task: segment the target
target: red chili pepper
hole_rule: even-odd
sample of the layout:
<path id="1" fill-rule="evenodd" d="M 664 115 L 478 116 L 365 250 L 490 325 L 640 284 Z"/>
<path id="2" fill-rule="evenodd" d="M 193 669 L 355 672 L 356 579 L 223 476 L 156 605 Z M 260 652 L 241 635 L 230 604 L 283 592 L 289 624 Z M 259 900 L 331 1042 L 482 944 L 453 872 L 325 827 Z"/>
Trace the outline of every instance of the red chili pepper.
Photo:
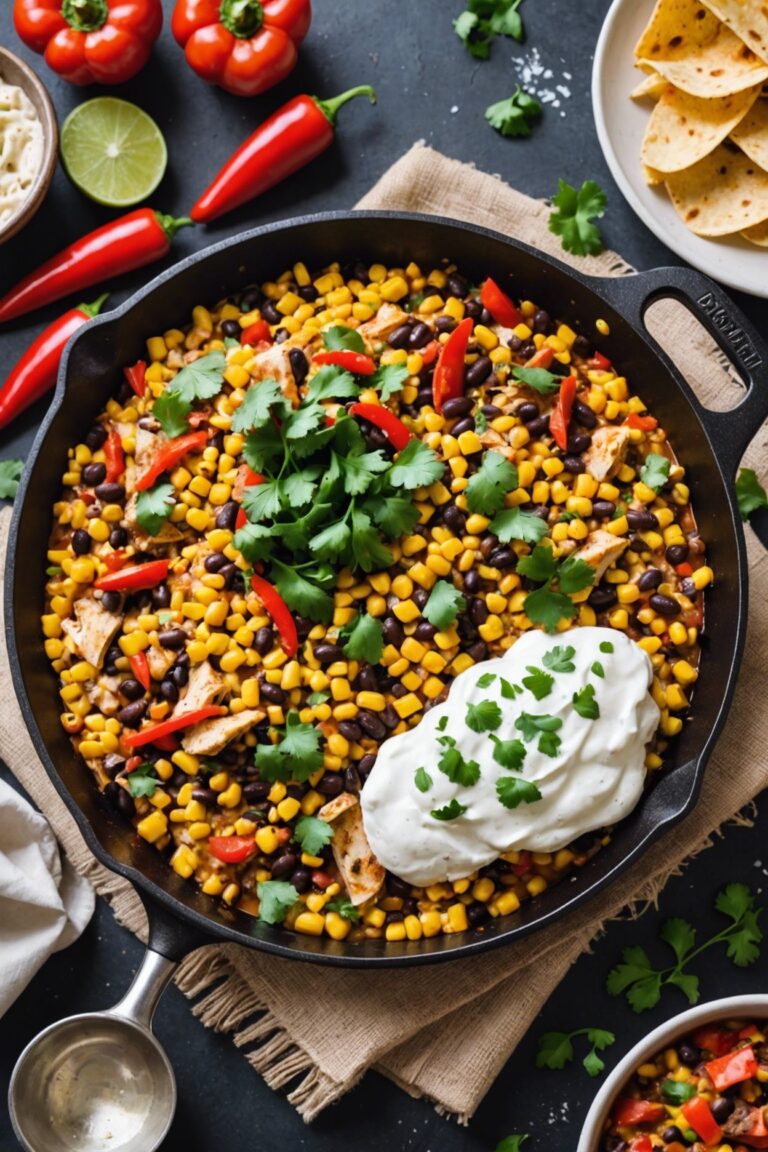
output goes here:
<path id="1" fill-rule="evenodd" d="M 119 3 L 109 0 L 15 0 L 13 15 L 17 33 L 29 48 L 42 55 L 50 68 L 72 84 L 83 85 L 95 83 L 110 85 L 123 83 L 140 71 L 148 61 L 152 46 L 160 34 L 163 14 L 161 0 L 133 0 Z"/>
<path id="2" fill-rule="evenodd" d="M 495 322 L 505 327 L 513 328 L 522 322 L 522 314 L 512 301 L 489 276 L 482 286 L 480 297 L 481 302 L 491 315 Z"/>
<path id="3" fill-rule="evenodd" d="M 750 1044 L 706 1063 L 706 1070 L 716 1089 L 721 1092 L 756 1075 L 758 1068 L 758 1062 L 753 1049 Z"/>
<path id="4" fill-rule="evenodd" d="M 257 847 L 252 837 L 232 835 L 233 836 L 218 836 L 210 837 L 208 841 L 208 851 L 217 859 L 226 863 L 241 863 L 247 860 L 256 853 Z"/>
<path id="5" fill-rule="evenodd" d="M 135 394 L 140 397 L 144 397 L 146 390 L 146 380 L 145 378 L 147 366 L 145 361 L 139 360 L 134 365 L 124 368 L 123 372 L 125 379 Z"/>
<path id="6" fill-rule="evenodd" d="M 657 428 L 658 422 L 655 417 L 648 415 L 642 415 L 632 412 L 625 421 L 625 425 L 633 429 L 644 431 L 651 431 Z"/>
<path id="7" fill-rule="evenodd" d="M 612 362 L 601 353 L 596 350 L 592 358 L 592 363 L 596 369 L 606 371 L 612 369 Z"/>
<path id="8" fill-rule="evenodd" d="M 706 1144 L 717 1144 L 720 1140 L 723 1132 L 714 1117 L 708 1102 L 702 1096 L 694 1096 L 681 1107 L 682 1113 L 690 1126 Z"/>
<path id="9" fill-rule="evenodd" d="M 619 1126 L 632 1126 L 638 1124 L 645 1124 L 656 1123 L 667 1114 L 664 1105 L 631 1098 L 623 1098 L 618 1101 L 614 1111 L 614 1122 Z"/>
<path id="10" fill-rule="evenodd" d="M 170 470 L 177 462 L 190 453 L 202 450 L 207 445 L 209 437 L 207 431 L 198 431 L 189 433 L 170 440 L 163 446 L 147 471 L 140 476 L 135 485 L 136 491 L 143 491 L 151 487 L 154 482 L 161 474 Z"/>
<path id="11" fill-rule="evenodd" d="M 43 331 L 34 341 L 11 370 L 0 392 L 0 428 L 4 427 L 29 406 L 46 394 L 55 386 L 61 354 L 70 337 L 84 324 L 98 314 L 106 298 L 106 293 L 92 304 L 81 304 L 67 312 Z"/>
<path id="12" fill-rule="evenodd" d="M 177 219 L 143 208 L 115 220 L 73 242 L 16 284 L 0 301 L 0 323 L 16 318 L 82 289 L 163 258 L 170 250 L 171 242 L 178 229 L 192 223 L 189 218 Z"/>
<path id="13" fill-rule="evenodd" d="M 289 658 L 294 656 L 298 649 L 298 637 L 295 621 L 290 610 L 275 587 L 262 577 L 254 574 L 251 578 L 251 588 L 261 601 L 263 606 L 272 619 L 277 629 L 283 651 Z"/>
<path id="14" fill-rule="evenodd" d="M 441 347 L 440 343 L 436 340 L 431 340 L 420 352 L 423 366 L 428 366 L 436 360 Z"/>
<path id="15" fill-rule="evenodd" d="M 111 426 L 103 448 L 106 468 L 106 481 L 110 483 L 118 481 L 125 469 L 125 456 L 120 435 L 115 426 Z"/>
<path id="16" fill-rule="evenodd" d="M 146 653 L 142 651 L 134 655 L 129 657 L 129 665 L 135 679 L 141 684 L 145 691 L 149 691 L 151 684 L 151 675 L 148 660 Z"/>
<path id="17" fill-rule="evenodd" d="M 551 364 L 554 358 L 554 351 L 546 345 L 535 353 L 525 362 L 524 367 L 529 368 L 537 367 L 547 369 Z"/>
<path id="18" fill-rule="evenodd" d="M 264 482 L 264 476 L 254 471 L 247 465 L 242 465 L 238 471 L 237 478 L 232 491 L 232 499 L 236 501 L 241 501 L 246 488 L 259 485 Z M 244 527 L 247 522 L 247 516 L 243 508 L 239 508 L 236 519 L 236 530 Z"/>
<path id="19" fill-rule="evenodd" d="M 125 551 L 117 550 L 105 555 L 102 559 L 109 572 L 113 573 L 120 570 L 124 566 L 126 557 Z"/>
<path id="20" fill-rule="evenodd" d="M 459 323 L 442 346 L 433 374 L 433 402 L 436 412 L 441 412 L 444 401 L 463 395 L 465 374 L 464 358 L 475 321 L 468 317 Z"/>
<path id="21" fill-rule="evenodd" d="M 113 591 L 124 592 L 150 589 L 161 583 L 167 576 L 170 562 L 166 560 L 155 560 L 145 564 L 135 565 L 123 568 L 118 571 L 98 578 L 94 583 L 94 588 L 105 591 Z"/>
<path id="22" fill-rule="evenodd" d="M 296 65 L 299 46 L 309 30 L 311 19 L 311 0 L 181 0 L 177 0 L 172 17 L 172 32 L 179 45 L 184 48 L 187 62 L 194 72 L 209 83 L 217 85 L 233 95 L 253 97 L 270 88 L 287 77 Z"/>
<path id="23" fill-rule="evenodd" d="M 252 199 L 280 182 L 313 160 L 329 147 L 333 140 L 337 112 L 344 103 L 359 95 L 367 95 L 374 104 L 377 97 L 370 86 L 358 86 L 330 100 L 321 101 L 311 96 L 301 95 L 289 101 L 258 127 L 225 164 L 191 210 L 192 220 L 199 222 L 208 222 Z"/>
<path id="24" fill-rule="evenodd" d="M 264 341 L 270 341 L 271 337 L 269 324 L 265 320 L 261 319 L 242 331 L 241 336 L 241 344 L 252 346 Z"/>
<path id="25" fill-rule="evenodd" d="M 709 1026 L 702 1028 L 693 1033 L 692 1038 L 695 1046 L 716 1055 L 722 1055 L 732 1050 L 735 1046 L 738 1038 L 738 1034 L 724 1029 Z"/>
<path id="26" fill-rule="evenodd" d="M 577 380 L 575 376 L 569 376 L 563 380 L 557 400 L 550 416 L 549 429 L 558 446 L 565 451 L 568 443 L 568 428 L 570 423 L 572 410 L 577 388 Z"/>
<path id="27" fill-rule="evenodd" d="M 124 743 L 130 748 L 136 748 L 166 737 L 176 732 L 199 723 L 205 720 L 223 715 L 228 711 L 225 707 L 217 705 L 206 705 L 206 706 L 167 720 L 124 737 Z"/>
<path id="28" fill-rule="evenodd" d="M 360 376 L 371 376 L 376 370 L 376 365 L 370 357 L 351 350 L 341 349 L 314 353 L 313 360 L 317 363 L 323 365 L 334 365 Z"/>
<path id="29" fill-rule="evenodd" d="M 349 411 L 350 415 L 359 417 L 374 425 L 385 433 L 390 442 L 397 451 L 402 451 L 412 437 L 411 433 L 399 418 L 388 409 L 380 405 L 364 403 L 355 403 L 350 406 Z"/>

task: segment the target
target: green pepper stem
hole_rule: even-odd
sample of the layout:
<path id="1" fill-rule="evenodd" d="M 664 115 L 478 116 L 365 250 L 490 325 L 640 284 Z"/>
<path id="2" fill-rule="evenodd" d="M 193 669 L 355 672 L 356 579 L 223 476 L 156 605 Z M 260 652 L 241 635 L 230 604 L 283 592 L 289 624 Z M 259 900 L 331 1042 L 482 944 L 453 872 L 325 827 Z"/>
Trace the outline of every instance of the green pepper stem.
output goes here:
<path id="1" fill-rule="evenodd" d="M 222 0 L 219 9 L 219 19 L 222 25 L 232 34 L 241 39 L 247 39 L 251 37 L 259 30 L 263 23 L 264 17 L 263 7 L 259 0 Z"/>
<path id="2" fill-rule="evenodd" d="M 62 15 L 67 22 L 75 31 L 84 32 L 96 31 L 103 27 L 109 16 L 109 11 L 106 0 L 63 0 L 61 11 Z"/>
<path id="3" fill-rule="evenodd" d="M 158 222 L 168 238 L 169 242 L 172 242 L 178 230 L 188 226 L 194 226 L 194 221 L 189 217 L 175 218 L 169 215 L 156 212 L 155 215 Z"/>
<path id="4" fill-rule="evenodd" d="M 77 310 L 85 314 L 90 318 L 97 316 L 110 293 L 104 293 L 92 303 L 82 303 L 77 306 Z"/>
<path id="5" fill-rule="evenodd" d="M 336 97 L 325 100 L 313 97 L 314 101 L 320 110 L 326 117 L 332 126 L 335 127 L 336 117 L 340 108 L 351 99 L 364 94 L 369 97 L 371 104 L 375 104 L 377 98 L 373 87 L 362 85 L 350 89 Z"/>

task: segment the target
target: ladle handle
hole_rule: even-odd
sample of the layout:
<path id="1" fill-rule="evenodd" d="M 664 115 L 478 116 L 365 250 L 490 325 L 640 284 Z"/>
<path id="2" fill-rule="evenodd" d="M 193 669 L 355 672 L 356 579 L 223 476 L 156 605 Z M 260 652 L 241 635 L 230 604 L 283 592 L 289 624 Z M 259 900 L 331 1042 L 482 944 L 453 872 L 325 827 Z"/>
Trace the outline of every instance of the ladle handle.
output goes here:
<path id="1" fill-rule="evenodd" d="M 110 1010 L 110 1014 L 126 1019 L 150 1029 L 155 1010 L 161 996 L 178 965 L 178 961 L 168 958 L 148 947 L 140 966 L 125 996 Z"/>

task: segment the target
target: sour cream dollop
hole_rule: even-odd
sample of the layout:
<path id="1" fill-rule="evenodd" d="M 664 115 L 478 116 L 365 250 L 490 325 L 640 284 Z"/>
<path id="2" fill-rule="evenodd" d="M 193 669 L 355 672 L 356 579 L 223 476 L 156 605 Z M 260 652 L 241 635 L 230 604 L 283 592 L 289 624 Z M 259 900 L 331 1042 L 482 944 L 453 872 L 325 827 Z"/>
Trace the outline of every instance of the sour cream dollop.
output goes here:
<path id="1" fill-rule="evenodd" d="M 0 226 L 14 215 L 29 196 L 43 161 L 43 128 L 34 106 L 23 90 L 17 86 L 5 83 L 0 74 Z"/>
<path id="2" fill-rule="evenodd" d="M 555 852 L 586 832 L 617 823 L 635 807 L 644 788 L 646 747 L 658 724 L 660 712 L 649 692 L 653 668 L 647 654 L 623 633 L 611 629 L 582 627 L 552 637 L 536 630 L 526 633 L 500 658 L 475 665 L 455 678 L 446 701 L 430 710 L 416 727 L 384 742 L 360 799 L 369 844 L 382 865 L 415 886 L 462 879 L 509 849 Z M 498 762 L 498 742 L 519 741 L 525 751 L 519 768 L 512 770 Z M 541 798 L 519 800 L 514 808 L 506 807 L 500 796 L 517 799 L 518 791 Z M 500 750 L 503 759 L 520 757 L 521 748 Z M 433 813 L 455 812 L 458 804 L 464 809 L 457 817 L 440 819 Z M 453 753 L 445 763 L 450 775 L 439 765 L 447 750 Z M 467 768 L 456 769 L 456 749 Z M 508 783 L 511 776 L 536 788 Z M 498 726 L 478 732 L 472 729 L 494 723 Z"/>

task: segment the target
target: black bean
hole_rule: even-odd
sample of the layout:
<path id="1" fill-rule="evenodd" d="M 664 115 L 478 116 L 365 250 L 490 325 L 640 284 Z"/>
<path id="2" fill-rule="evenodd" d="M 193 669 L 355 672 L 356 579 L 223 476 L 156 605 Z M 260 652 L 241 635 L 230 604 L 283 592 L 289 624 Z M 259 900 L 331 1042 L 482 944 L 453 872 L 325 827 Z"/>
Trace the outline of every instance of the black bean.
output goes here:
<path id="1" fill-rule="evenodd" d="M 537 437 L 547 433 L 549 429 L 549 415 L 541 415 L 525 424 L 528 431 L 532 437 Z"/>
<path id="2" fill-rule="evenodd" d="M 658 520 L 654 514 L 645 508 L 637 509 L 631 508 L 627 510 L 626 516 L 629 526 L 634 531 L 641 531 L 656 530 L 659 526 Z"/>
<path id="3" fill-rule="evenodd" d="M 387 616 L 384 620 L 382 625 L 383 635 L 385 642 L 398 648 L 401 646 L 405 638 L 403 626 L 394 616 Z"/>
<path id="4" fill-rule="evenodd" d="M 204 566 L 206 571 L 213 574 L 218 573 L 225 565 L 229 563 L 228 558 L 221 552 L 214 552 L 207 556 L 204 562 Z"/>
<path id="5" fill-rule="evenodd" d="M 660 615 L 667 617 L 673 617 L 678 615 L 680 611 L 680 607 L 675 599 L 663 594 L 655 593 L 650 597 L 649 602 L 650 606 Z"/>
<path id="6" fill-rule="evenodd" d="M 75 530 L 72 534 L 71 540 L 72 548 L 76 555 L 81 556 L 85 555 L 90 552 L 92 543 L 89 533 L 84 529 L 80 528 Z"/>
<path id="7" fill-rule="evenodd" d="M 595 839 L 595 835 L 592 831 L 581 835 L 571 842 L 570 847 L 574 852 L 581 853 L 588 851 L 592 846 Z"/>
<path id="8" fill-rule="evenodd" d="M 665 553 L 666 559 L 673 567 L 683 563 L 687 560 L 689 553 L 689 546 L 686 544 L 676 544 L 668 547 Z"/>
<path id="9" fill-rule="evenodd" d="M 489 615 L 489 610 L 484 600 L 477 597 L 471 600 L 469 606 L 469 617 L 475 625 L 479 626 L 485 623 Z"/>
<path id="10" fill-rule="evenodd" d="M 304 867 L 299 867 L 291 874 L 290 882 L 297 891 L 302 894 L 308 891 L 312 884 L 311 875 L 308 869 Z"/>
<path id="11" fill-rule="evenodd" d="M 489 403 L 483 405 L 481 411 L 489 419 L 494 419 L 499 416 L 503 415 L 503 410 L 495 404 Z"/>
<path id="12" fill-rule="evenodd" d="M 400 721 L 399 715 L 391 704 L 387 704 L 386 706 L 379 714 L 381 721 L 387 729 L 391 730 L 395 728 Z M 393 695 L 395 686 L 393 685 Z M 402 684 L 400 687 L 404 687 Z"/>
<path id="13" fill-rule="evenodd" d="M 444 523 L 456 536 L 460 536 L 464 535 L 466 527 L 466 517 L 462 510 L 458 508 L 455 504 L 449 504 L 442 509 L 442 518 Z"/>
<path id="14" fill-rule="evenodd" d="M 601 584 L 593 588 L 588 598 L 589 605 L 596 609 L 602 610 L 612 606 L 617 602 L 618 597 L 614 586 L 605 584 Z"/>
<path id="15" fill-rule="evenodd" d="M 413 634 L 418 641 L 430 641 L 435 635 L 437 630 L 435 626 L 424 619 L 417 624 Z"/>
<path id="16" fill-rule="evenodd" d="M 145 688 L 135 679 L 131 677 L 120 681 L 119 690 L 130 702 L 141 698 L 145 695 Z"/>
<path id="17" fill-rule="evenodd" d="M 313 652 L 316 659 L 321 663 L 331 663 L 343 659 L 343 653 L 340 646 L 330 642 L 324 641 L 315 645 Z"/>
<path id="18" fill-rule="evenodd" d="M 242 330 L 238 320 L 228 319 L 223 321 L 221 327 L 224 337 L 232 339 L 240 340 Z"/>
<path id="19" fill-rule="evenodd" d="M 82 482 L 89 487 L 94 487 L 101 484 L 104 480 L 106 476 L 106 467 L 104 463 L 90 463 L 85 465 L 82 471 Z"/>
<path id="20" fill-rule="evenodd" d="M 437 317 L 435 324 L 436 334 L 450 333 L 456 327 L 457 321 L 450 317 L 445 315 Z"/>
<path id="21" fill-rule="evenodd" d="M 568 455 L 563 458 L 563 462 L 564 470 L 571 474 L 577 474 L 585 472 L 585 463 L 577 456 L 572 456 Z"/>
<path id="22" fill-rule="evenodd" d="M 490 917 L 490 913 L 485 903 L 477 902 L 470 905 L 467 910 L 467 917 L 471 926 L 476 927 L 486 922 Z"/>
<path id="23" fill-rule="evenodd" d="M 362 784 L 359 774 L 354 766 L 349 766 L 344 773 L 344 787 L 346 791 L 355 794 L 360 791 Z"/>
<path id="24" fill-rule="evenodd" d="M 422 587 L 415 587 L 411 595 L 411 599 L 421 611 L 425 607 L 429 597 L 427 590 Z"/>
<path id="25" fill-rule="evenodd" d="M 258 803 L 266 799 L 272 787 L 270 783 L 266 781 L 253 781 L 246 784 L 243 789 L 243 795 L 247 803 L 252 804 Z"/>
<path id="26" fill-rule="evenodd" d="M 245 288 L 240 300 L 240 308 L 246 313 L 260 307 L 264 299 L 263 293 L 261 289 L 258 285 L 252 285 Z"/>
<path id="27" fill-rule="evenodd" d="M 733 1112 L 735 1107 L 735 1101 L 726 1097 L 720 1096 L 715 1099 L 710 1105 L 711 1110 L 714 1117 L 718 1124 L 722 1125 L 726 1122 Z"/>
<path id="28" fill-rule="evenodd" d="M 678 1046 L 678 1054 L 682 1063 L 690 1067 L 694 1067 L 700 1063 L 702 1057 L 700 1050 L 686 1043 L 683 1043 Z"/>
<path id="29" fill-rule="evenodd" d="M 609 519 L 614 515 L 616 508 L 614 501 L 600 500 L 593 501 L 593 516 L 598 519 Z"/>
<path id="30" fill-rule="evenodd" d="M 404 323 L 395 328 L 387 338 L 387 342 L 391 348 L 398 349 L 406 348 L 410 339 L 411 327 L 410 323 Z"/>
<path id="31" fill-rule="evenodd" d="M 107 432 L 104 426 L 99 424 L 92 427 L 86 435 L 85 440 L 86 445 L 93 451 L 95 451 L 102 447 L 107 438 Z"/>
<path id="32" fill-rule="evenodd" d="M 254 647 L 259 654 L 263 656 L 269 653 L 274 646 L 274 633 L 270 626 L 266 625 L 259 628 L 256 632 L 254 638 Z"/>
<path id="33" fill-rule="evenodd" d="M 160 690 L 162 698 L 173 704 L 177 702 L 179 698 L 179 689 L 175 683 L 170 679 L 165 678 L 161 683 Z"/>
<path id="34" fill-rule="evenodd" d="M 427 406 L 432 406 L 433 400 L 433 390 L 431 384 L 420 389 L 417 395 L 416 404 L 418 410 Z"/>
<path id="35" fill-rule="evenodd" d="M 365 423 L 364 436 L 368 448 L 373 451 L 390 447 L 390 443 L 385 433 L 380 429 L 364 422 Z"/>
<path id="36" fill-rule="evenodd" d="M 382 740 L 386 734 L 386 728 L 377 714 L 371 711 L 365 710 L 361 710 L 357 716 L 357 722 L 366 734 L 376 740 Z"/>
<path id="37" fill-rule="evenodd" d="M 362 780 L 365 781 L 370 774 L 375 764 L 376 758 L 375 754 L 367 754 L 362 757 L 358 763 L 358 771 Z"/>
<path id="38" fill-rule="evenodd" d="M 455 271 L 448 276 L 446 288 L 449 294 L 459 299 L 463 299 L 467 294 L 469 290 L 469 284 L 465 277 Z"/>
<path id="39" fill-rule="evenodd" d="M 681 583 L 680 590 L 683 594 L 690 598 L 695 597 L 697 592 L 696 584 L 689 578 L 684 578 Z"/>
<path id="40" fill-rule="evenodd" d="M 128 544 L 128 534 L 126 529 L 121 527 L 111 529 L 109 537 L 109 542 L 112 548 L 116 550 L 123 548 Z"/>
<path id="41" fill-rule="evenodd" d="M 270 866 L 270 870 L 273 877 L 282 877 L 292 873 L 295 869 L 298 862 L 297 856 L 292 853 L 285 853 L 273 861 Z"/>
<path id="42" fill-rule="evenodd" d="M 300 387 L 306 378 L 309 367 L 306 356 L 300 348 L 291 348 L 289 351 L 289 359 L 296 386 Z"/>
<path id="43" fill-rule="evenodd" d="M 316 300 L 318 295 L 317 291 L 313 285 L 309 284 L 310 285 L 301 286 L 297 288 L 297 293 L 305 302 L 312 303 Z"/>
<path id="44" fill-rule="evenodd" d="M 189 672 L 188 667 L 177 662 L 167 674 L 167 678 L 171 679 L 179 688 L 185 687 L 189 680 Z"/>
<path id="45" fill-rule="evenodd" d="M 359 689 L 376 692 L 379 688 L 379 683 L 375 668 L 369 664 L 364 664 L 360 669 L 357 678 L 357 684 Z"/>
<path id="46" fill-rule="evenodd" d="M 260 697 L 270 703 L 282 706 L 286 701 L 286 692 L 277 684 L 273 684 L 265 680 L 260 680 Z"/>
<path id="47" fill-rule="evenodd" d="M 575 400 L 572 409 L 572 415 L 575 420 L 584 427 L 591 430 L 597 426 L 597 416 L 590 407 L 579 400 Z"/>
<path id="48" fill-rule="evenodd" d="M 386 879 L 386 885 L 387 891 L 390 896 L 401 898 L 407 898 L 411 896 L 412 886 L 401 878 L 391 872 L 387 872 Z"/>
<path id="49" fill-rule="evenodd" d="M 471 569 L 464 574 L 464 588 L 467 593 L 472 594 L 476 593 L 480 586 L 480 577 L 478 573 L 475 569 Z"/>
<path id="50" fill-rule="evenodd" d="M 467 615 L 461 615 L 458 621 L 458 630 L 461 638 L 465 645 L 474 642 L 478 637 L 478 630 L 476 626 Z"/>
<path id="51" fill-rule="evenodd" d="M 445 418 L 451 420 L 464 416 L 470 413 L 473 407 L 474 402 L 471 397 L 460 396 L 448 399 L 443 404 L 442 413 Z"/>
<path id="52" fill-rule="evenodd" d="M 591 446 L 591 436 L 585 433 L 581 433 L 569 437 L 567 445 L 567 451 L 569 455 L 578 455 L 586 451 Z"/>
<path id="53" fill-rule="evenodd" d="M 514 413 L 523 423 L 527 423 L 538 418 L 539 414 L 539 408 L 534 402 L 524 402 L 517 407 Z"/>
<path id="54" fill-rule="evenodd" d="M 239 509 L 239 505 L 234 501 L 229 501 L 218 509 L 215 520 L 217 528 L 233 531 L 235 526 L 235 523 Z"/>
<path id="55" fill-rule="evenodd" d="M 125 501 L 126 493 L 124 485 L 117 482 L 104 482 L 97 485 L 94 490 L 97 497 L 103 504 L 120 504 Z"/>
<path id="56" fill-rule="evenodd" d="M 171 599 L 170 589 L 165 582 L 156 586 L 152 591 L 151 599 L 153 606 L 157 609 L 166 609 L 170 607 Z"/>
<path id="57" fill-rule="evenodd" d="M 425 347 L 432 340 L 432 332 L 429 326 L 422 321 L 418 321 L 413 326 L 410 331 L 408 342 L 408 347 L 415 350 Z"/>
<path id="58" fill-rule="evenodd" d="M 271 300 L 265 300 L 260 306 L 263 319 L 270 325 L 277 325 L 282 323 L 282 317 L 275 305 Z"/>
<path id="59" fill-rule="evenodd" d="M 507 342 L 508 347 L 514 352 L 518 352 L 523 346 L 523 342 L 520 337 L 513 333 L 509 338 Z"/>
<path id="60" fill-rule="evenodd" d="M 104 791 L 105 796 L 111 805 L 116 808 L 124 815 L 130 818 L 135 814 L 135 804 L 132 795 L 118 783 L 114 781 L 110 781 L 106 786 Z"/>
<path id="61" fill-rule="evenodd" d="M 532 342 L 525 343 L 520 347 L 519 352 L 524 361 L 527 361 L 535 355 L 537 351 L 536 345 Z"/>
<path id="62" fill-rule="evenodd" d="M 533 319 L 533 328 L 536 333 L 546 334 L 550 329 L 552 322 L 549 313 L 543 310 L 539 310 L 535 312 Z"/>
<path id="63" fill-rule="evenodd" d="M 489 558 L 490 565 L 501 570 L 508 570 L 514 568 L 517 563 L 517 556 L 511 548 L 504 546 L 493 551 Z"/>
<path id="64" fill-rule="evenodd" d="M 492 362 L 488 356 L 481 355 L 475 362 L 468 367 L 465 373 L 465 386 L 469 388 L 477 388 L 481 386 L 490 374 L 492 369 Z"/>
<path id="65" fill-rule="evenodd" d="M 590 358 L 594 352 L 594 346 L 587 338 L 582 335 L 578 335 L 574 341 L 572 349 L 575 354 L 585 359 Z"/>
<path id="66" fill-rule="evenodd" d="M 479 322 L 486 327 L 491 325 L 495 322 L 493 317 L 486 307 L 483 306 L 479 318 Z"/>
<path id="67" fill-rule="evenodd" d="M 549 516 L 549 507 L 543 504 L 539 504 L 533 506 L 530 510 L 538 517 L 548 522 Z"/>
<path id="68" fill-rule="evenodd" d="M 359 742 L 362 737 L 362 731 L 358 725 L 352 721 L 348 720 L 344 720 L 339 722 L 338 726 L 340 734 L 350 741 L 355 742 Z"/>
<path id="69" fill-rule="evenodd" d="M 218 574 L 224 579 L 226 587 L 232 587 L 235 583 L 237 579 L 239 571 L 236 565 L 225 558 L 225 564 L 219 569 Z"/>
<path id="70" fill-rule="evenodd" d="M 184 647 L 187 637 L 186 632 L 181 628 L 177 627 L 175 628 L 163 630 L 158 633 L 158 640 L 160 645 L 165 648 L 175 650 L 179 650 Z"/>
<path id="71" fill-rule="evenodd" d="M 144 700 L 136 700 L 122 708 L 117 714 L 117 718 L 125 727 L 136 728 L 139 726 L 147 708 L 147 702 Z"/>
<path id="72" fill-rule="evenodd" d="M 456 437 L 460 436 L 464 432 L 475 430 L 475 419 L 471 416 L 467 416 L 455 423 L 455 425 L 451 428 L 451 434 Z"/>
<path id="73" fill-rule="evenodd" d="M 337 772 L 326 772 L 321 778 L 315 786 L 322 795 L 333 796 L 337 795 L 343 791 L 344 784 L 342 775 Z"/>

